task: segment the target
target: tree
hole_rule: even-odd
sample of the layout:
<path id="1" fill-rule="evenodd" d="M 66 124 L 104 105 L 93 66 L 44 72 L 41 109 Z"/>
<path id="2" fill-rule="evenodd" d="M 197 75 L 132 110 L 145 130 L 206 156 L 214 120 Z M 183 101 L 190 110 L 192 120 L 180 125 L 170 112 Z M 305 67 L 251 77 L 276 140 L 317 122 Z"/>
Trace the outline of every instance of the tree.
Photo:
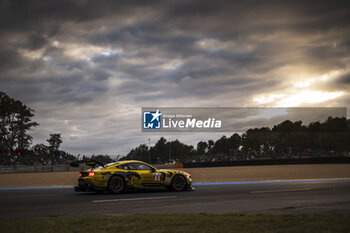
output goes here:
<path id="1" fill-rule="evenodd" d="M 39 125 L 37 122 L 31 121 L 31 119 L 34 115 L 34 110 L 28 107 L 20 101 L 14 99 L 10 97 L 5 93 L 0 91 L 0 144 L 7 147 L 12 150 L 16 148 L 24 149 L 28 148 L 32 141 L 32 137 L 26 132 L 32 128 Z"/>
<path id="2" fill-rule="evenodd" d="M 234 152 L 238 151 L 241 144 L 241 136 L 239 134 L 235 133 L 229 138 L 228 137 L 228 142 L 229 150 L 230 152 Z"/>
<path id="3" fill-rule="evenodd" d="M 191 155 L 192 157 L 195 153 L 193 146 L 190 146 L 183 143 L 176 139 L 176 140 L 169 142 L 166 144 L 168 148 L 171 148 L 171 156 L 173 160 L 184 162 L 185 161 L 191 159 Z M 163 160 L 166 161 L 167 159 Z"/>
<path id="4" fill-rule="evenodd" d="M 128 153 L 126 157 L 123 158 L 123 160 L 130 160 L 128 159 L 134 160 L 138 160 L 146 162 L 150 161 L 149 160 L 149 153 L 148 146 L 146 144 L 142 144 L 140 145 L 134 149 L 133 149 Z"/>
<path id="5" fill-rule="evenodd" d="M 32 147 L 33 151 L 39 154 L 43 154 L 47 153 L 49 148 L 45 145 L 41 143 L 42 144 L 37 144 Z"/>
<path id="6" fill-rule="evenodd" d="M 262 151 L 266 150 L 266 147 L 269 147 L 269 138 L 271 130 L 267 127 L 263 127 L 261 128 L 256 128 L 247 130 L 242 136 L 242 139 L 243 151 L 248 154 L 252 153 L 256 155 L 261 153 Z"/>
<path id="7" fill-rule="evenodd" d="M 59 134 L 50 134 L 50 138 L 46 141 L 50 144 L 49 145 L 50 150 L 54 151 L 58 151 L 59 148 L 61 143 L 62 143 L 61 135 Z"/>
<path id="8" fill-rule="evenodd" d="M 208 140 L 208 152 L 206 153 L 211 154 L 212 154 L 212 150 L 214 145 L 214 141 L 212 140 Z"/>
<path id="9" fill-rule="evenodd" d="M 228 155 L 229 151 L 228 142 L 226 136 L 223 136 L 215 142 L 213 147 L 213 151 L 214 155 Z"/>
<path id="10" fill-rule="evenodd" d="M 206 152 L 208 148 L 208 143 L 203 141 L 201 141 L 197 143 L 197 151 L 198 155 L 204 155 Z"/>
<path id="11" fill-rule="evenodd" d="M 315 144 L 317 148 L 329 151 L 345 151 L 348 147 L 349 149 L 348 141 L 349 143 L 349 135 L 347 132 L 348 128 L 347 123 L 348 125 L 346 118 L 344 117 L 340 118 L 338 117 L 334 117 L 336 118 L 329 117 L 325 122 L 320 125 L 319 129 L 320 129 L 316 136 L 315 138 L 314 136 L 314 144 Z"/>
<path id="12" fill-rule="evenodd" d="M 288 151 L 289 151 L 293 148 L 297 148 L 300 150 L 305 147 L 309 144 L 307 137 L 308 136 L 307 131 L 307 127 L 302 125 L 302 121 L 298 121 L 294 122 L 287 120 L 283 122 L 274 126 L 271 131 L 273 136 L 272 137 L 272 143 L 276 149 L 287 152 Z M 317 127 L 316 123 L 314 127 Z"/>
<path id="13" fill-rule="evenodd" d="M 150 148 L 150 152 L 152 157 L 152 161 L 157 161 L 158 159 L 162 161 L 168 161 L 169 159 L 169 145 L 167 145 L 167 140 L 163 137 L 162 137 L 156 142 L 155 146 L 154 146 Z M 147 161 L 149 161 L 148 159 Z"/>

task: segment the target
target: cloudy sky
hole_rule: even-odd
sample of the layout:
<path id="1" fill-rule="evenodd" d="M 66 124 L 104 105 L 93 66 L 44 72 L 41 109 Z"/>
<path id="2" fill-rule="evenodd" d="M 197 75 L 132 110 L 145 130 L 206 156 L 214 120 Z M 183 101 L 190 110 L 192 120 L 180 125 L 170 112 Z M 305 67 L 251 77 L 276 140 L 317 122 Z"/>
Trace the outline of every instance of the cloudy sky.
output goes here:
<path id="1" fill-rule="evenodd" d="M 50 1 L 0 0 L 0 90 L 21 101 L 35 110 L 35 119 L 40 125 L 31 132 L 35 143 L 44 143 L 50 133 L 61 133 L 64 141 L 62 148 L 72 153 L 125 155 L 132 148 L 142 143 L 155 142 L 161 135 L 171 140 L 176 138 L 187 143 L 193 143 L 201 139 L 215 139 L 223 134 L 205 133 L 161 134 L 141 133 L 140 120 L 142 106 L 183 107 L 250 107 L 273 106 L 324 107 L 350 107 L 350 1 L 219 1 L 188 0 L 160 1 L 116 1 L 62 0 Z"/>

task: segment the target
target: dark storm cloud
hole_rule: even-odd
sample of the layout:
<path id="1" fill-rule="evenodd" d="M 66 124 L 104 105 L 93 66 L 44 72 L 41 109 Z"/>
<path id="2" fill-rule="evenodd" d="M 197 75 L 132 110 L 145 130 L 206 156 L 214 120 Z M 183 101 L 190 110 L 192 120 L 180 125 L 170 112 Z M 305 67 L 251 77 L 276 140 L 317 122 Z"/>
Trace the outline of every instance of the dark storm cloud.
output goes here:
<path id="1" fill-rule="evenodd" d="M 345 72 L 344 72 L 339 75 L 336 76 L 332 82 L 328 83 L 324 83 L 318 86 L 321 88 L 326 89 L 332 89 L 342 91 L 347 91 L 349 90 L 350 82 L 350 72 L 349 70 Z M 337 101 L 339 101 L 338 106 L 348 106 L 348 105 L 350 102 L 348 102 L 349 95 L 345 95 L 347 96 L 344 96 Z"/>
<path id="2" fill-rule="evenodd" d="M 0 69 L 3 71 L 7 69 L 14 69 L 16 66 L 21 65 L 22 61 L 22 59 L 19 55 L 16 50 L 7 48 L 5 47 L 0 47 Z"/>
<path id="3" fill-rule="evenodd" d="M 13 29 L 33 28 L 43 26 L 39 24 L 48 21 L 59 21 L 63 24 L 65 20 L 73 20 L 81 22 L 90 20 L 106 16 L 106 14 L 116 13 L 120 13 L 131 6 L 132 7 L 145 5 L 146 2 L 153 2 L 151 1 L 133 1 L 132 3 L 129 1 L 106 1 L 102 4 L 99 4 L 99 1 L 81 0 L 76 1 L 62 0 L 50 0 L 42 2 L 38 1 L 22 0 L 1 0 L 1 26 L 6 29 L 12 28 Z M 7 24 L 11 23 L 11 25 Z"/>
<path id="4" fill-rule="evenodd" d="M 338 83 L 341 84 L 346 85 L 348 87 L 350 84 L 350 72 L 348 72 L 340 76 L 337 80 Z"/>
<path id="5" fill-rule="evenodd" d="M 166 1 L 93 1 L 87 0 L 71 1 L 67 0 L 27 1 L 0 0 L 0 89 L 36 109 L 36 117 L 41 125 L 34 134 L 41 140 L 48 132 L 59 131 L 64 136 L 66 147 L 76 152 L 89 151 L 109 153 L 120 146 L 123 153 L 130 149 L 128 141 L 143 142 L 145 135 L 139 134 L 139 118 L 132 118 L 133 114 L 139 114 L 140 106 L 183 106 L 244 106 L 256 104 L 252 99 L 257 95 L 276 92 L 287 93 L 293 81 L 293 73 L 302 72 L 320 75 L 335 70 L 342 71 L 336 79 L 314 86 L 326 91 L 346 91 L 349 83 L 350 25 L 350 1 Z M 348 99 L 347 94 L 341 98 L 343 106 Z M 116 128 L 120 134 L 115 134 Z"/>
<path id="6" fill-rule="evenodd" d="M 34 34 L 29 37 L 29 46 L 32 50 L 36 50 L 41 48 L 45 46 L 43 45 L 46 45 L 48 41 L 45 37 L 37 34 Z"/>

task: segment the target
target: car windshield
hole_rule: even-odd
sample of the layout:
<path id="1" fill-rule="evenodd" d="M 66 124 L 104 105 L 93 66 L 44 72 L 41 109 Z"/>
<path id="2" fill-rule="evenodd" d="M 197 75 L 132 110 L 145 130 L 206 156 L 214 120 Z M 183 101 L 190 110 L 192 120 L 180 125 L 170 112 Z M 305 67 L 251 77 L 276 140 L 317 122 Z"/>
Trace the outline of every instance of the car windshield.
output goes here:
<path id="1" fill-rule="evenodd" d="M 104 166 L 106 167 L 114 165 L 120 163 L 118 162 L 111 162 L 113 163 L 109 163 L 105 165 Z"/>
<path id="2" fill-rule="evenodd" d="M 134 170 L 152 170 L 152 168 L 151 167 L 144 164 L 138 163 L 133 163 L 135 164 L 131 164 L 137 169 Z"/>

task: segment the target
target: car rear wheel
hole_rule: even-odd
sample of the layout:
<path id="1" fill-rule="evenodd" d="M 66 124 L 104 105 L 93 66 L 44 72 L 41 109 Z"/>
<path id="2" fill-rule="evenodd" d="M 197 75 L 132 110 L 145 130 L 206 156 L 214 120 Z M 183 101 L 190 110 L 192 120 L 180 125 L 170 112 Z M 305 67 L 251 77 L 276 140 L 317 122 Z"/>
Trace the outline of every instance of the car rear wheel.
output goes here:
<path id="1" fill-rule="evenodd" d="M 112 192 L 116 194 L 122 193 L 125 189 L 125 183 L 124 179 L 120 176 L 114 176 L 110 178 L 108 184 L 108 189 Z"/>
<path id="2" fill-rule="evenodd" d="M 181 191 L 185 189 L 187 184 L 185 177 L 181 175 L 176 175 L 172 180 L 171 185 L 171 189 L 175 191 Z"/>

